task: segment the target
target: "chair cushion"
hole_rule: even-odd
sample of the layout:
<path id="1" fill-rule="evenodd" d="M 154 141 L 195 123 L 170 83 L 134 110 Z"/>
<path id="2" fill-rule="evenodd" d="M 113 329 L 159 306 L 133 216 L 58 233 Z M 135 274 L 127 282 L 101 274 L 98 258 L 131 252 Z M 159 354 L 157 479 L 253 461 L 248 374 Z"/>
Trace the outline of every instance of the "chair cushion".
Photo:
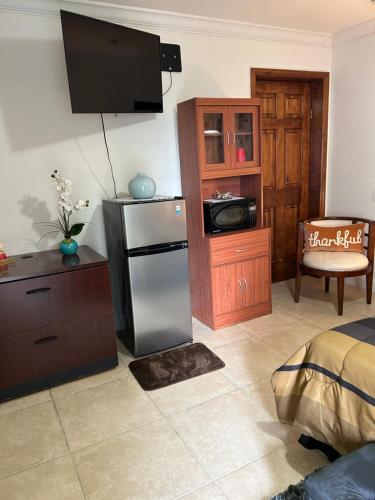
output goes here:
<path id="1" fill-rule="evenodd" d="M 322 251 L 318 252 L 305 252 L 303 259 L 303 264 L 306 266 L 317 269 L 331 271 L 351 271 L 363 269 L 368 266 L 369 262 L 365 255 L 357 252 L 329 252 Z"/>
<path id="2" fill-rule="evenodd" d="M 352 220 L 329 219 L 322 219 L 324 220 L 320 220 L 312 221 L 311 224 L 323 227 L 334 227 L 348 225 L 352 224 Z"/>

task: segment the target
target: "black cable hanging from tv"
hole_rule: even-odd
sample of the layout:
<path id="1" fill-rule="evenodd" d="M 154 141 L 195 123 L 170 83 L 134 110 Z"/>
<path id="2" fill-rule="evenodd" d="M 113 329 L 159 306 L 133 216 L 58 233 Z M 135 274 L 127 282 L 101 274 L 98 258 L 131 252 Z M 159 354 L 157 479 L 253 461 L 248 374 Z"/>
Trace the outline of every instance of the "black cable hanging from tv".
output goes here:
<path id="1" fill-rule="evenodd" d="M 108 160 L 110 166 L 111 174 L 113 182 L 113 186 L 114 190 L 115 198 L 118 199 L 117 189 L 116 185 L 116 181 L 114 176 L 113 167 L 111 160 L 107 141 L 105 127 L 104 122 L 103 115 L 104 114 L 100 113 L 104 140 L 106 148 Z"/>
<path id="2" fill-rule="evenodd" d="M 172 73 L 173 72 L 169 71 L 170 79 L 170 84 L 168 88 L 162 95 L 163 96 L 167 94 L 171 89 L 173 84 Z"/>

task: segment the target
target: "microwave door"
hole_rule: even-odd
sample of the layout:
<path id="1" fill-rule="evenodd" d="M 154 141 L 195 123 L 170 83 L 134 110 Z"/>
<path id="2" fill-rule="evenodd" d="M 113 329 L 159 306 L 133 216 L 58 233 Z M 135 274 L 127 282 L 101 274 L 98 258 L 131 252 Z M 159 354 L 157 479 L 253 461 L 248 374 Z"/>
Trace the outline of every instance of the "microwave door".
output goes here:
<path id="1" fill-rule="evenodd" d="M 214 224 L 218 229 L 223 230 L 230 230 L 237 229 L 243 227 L 246 223 L 248 219 L 248 212 L 247 207 L 242 204 L 231 204 L 223 207 L 218 207 L 216 212 L 214 216 Z"/>

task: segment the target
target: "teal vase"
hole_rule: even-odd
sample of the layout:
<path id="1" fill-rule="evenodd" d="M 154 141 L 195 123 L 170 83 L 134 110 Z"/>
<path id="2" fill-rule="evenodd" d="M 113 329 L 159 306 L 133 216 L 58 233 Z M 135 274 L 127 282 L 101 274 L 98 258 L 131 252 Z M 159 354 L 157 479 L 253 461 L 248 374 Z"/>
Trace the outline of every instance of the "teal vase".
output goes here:
<path id="1" fill-rule="evenodd" d="M 59 247 L 59 248 L 62 254 L 65 255 L 75 255 L 78 247 L 78 244 L 74 239 L 70 238 L 62 240 Z"/>
<path id="2" fill-rule="evenodd" d="M 152 178 L 145 175 L 141 173 L 132 178 L 128 184 L 128 189 L 131 196 L 135 199 L 147 199 L 151 198 L 155 195 L 156 189 L 156 183 Z"/>

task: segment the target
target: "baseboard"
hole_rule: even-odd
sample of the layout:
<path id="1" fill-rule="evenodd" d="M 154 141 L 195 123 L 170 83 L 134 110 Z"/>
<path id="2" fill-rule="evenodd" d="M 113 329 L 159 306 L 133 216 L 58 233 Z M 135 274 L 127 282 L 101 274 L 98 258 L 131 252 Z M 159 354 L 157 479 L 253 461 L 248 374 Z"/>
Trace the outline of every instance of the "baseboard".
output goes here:
<path id="1" fill-rule="evenodd" d="M 104 371 L 115 368 L 118 364 L 118 357 L 116 356 L 97 361 L 88 365 L 71 369 L 46 376 L 42 378 L 26 382 L 9 387 L 0 388 L 0 403 L 16 398 L 28 395 L 38 391 L 48 389 L 55 386 L 69 382 Z"/>

